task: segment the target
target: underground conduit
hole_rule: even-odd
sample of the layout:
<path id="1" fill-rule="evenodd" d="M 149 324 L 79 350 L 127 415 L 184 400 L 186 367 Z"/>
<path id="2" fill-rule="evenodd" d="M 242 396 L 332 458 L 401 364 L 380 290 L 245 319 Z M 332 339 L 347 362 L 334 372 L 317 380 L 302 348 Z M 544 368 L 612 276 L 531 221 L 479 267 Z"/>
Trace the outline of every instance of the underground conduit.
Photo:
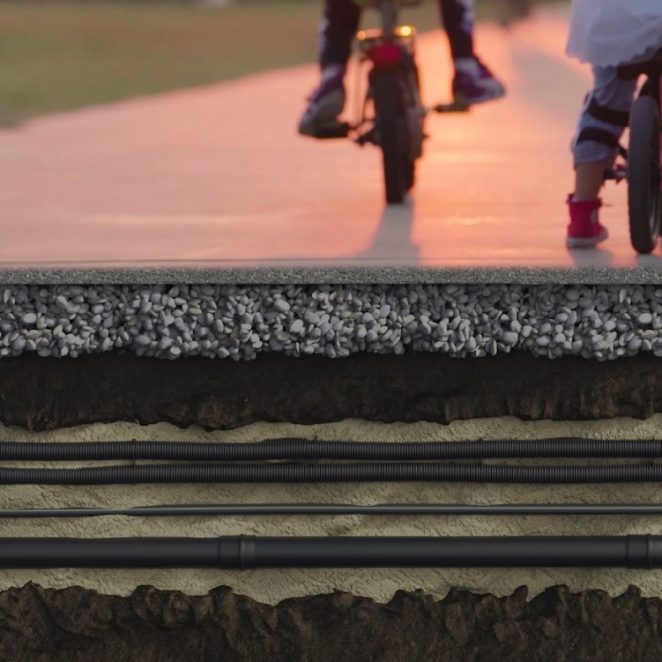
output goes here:
<path id="1" fill-rule="evenodd" d="M 0 568 L 61 568 L 84 567 L 106 568 L 169 567 L 204 567 L 230 569 L 276 568 L 384 567 L 597 567 L 662 568 L 662 536 L 630 535 L 626 536 L 563 537 L 314 537 L 307 538 L 285 537 L 158 538 L 89 539 L 47 538 L 0 538 Z"/>
<path id="2" fill-rule="evenodd" d="M 471 516 L 475 515 L 488 516 L 560 516 L 565 515 L 580 516 L 617 515 L 640 516 L 662 516 L 662 504 L 496 504 L 480 505 L 458 504 L 388 504 L 366 505 L 342 504 L 291 504 L 194 504 L 139 506 L 124 508 L 72 507 L 56 508 L 33 508 L 0 510 L 0 518 L 76 518 L 110 516 L 147 517 L 174 517 L 201 516 L 218 517 L 241 516 L 314 516 L 323 515 L 398 516 Z"/>
<path id="3" fill-rule="evenodd" d="M 553 484 L 662 482 L 662 465 L 644 464 L 590 466 L 520 466 L 469 464 L 409 463 L 303 464 L 265 463 L 261 464 L 160 465 L 140 465 L 81 468 L 0 468 L 0 485 L 89 485 L 167 483 L 310 483 L 333 482 L 467 482 L 490 483 Z"/>
<path id="4" fill-rule="evenodd" d="M 383 442 L 315 441 L 292 438 L 285 438 L 252 443 L 212 443 L 151 441 L 42 443 L 38 442 L 0 442 L 0 461 L 124 460 L 225 461 L 294 460 L 328 459 L 349 460 L 415 461 L 455 459 L 506 458 L 662 458 L 662 440 L 598 440 L 575 438 L 555 438 L 524 441 L 514 440 L 433 442 Z"/>

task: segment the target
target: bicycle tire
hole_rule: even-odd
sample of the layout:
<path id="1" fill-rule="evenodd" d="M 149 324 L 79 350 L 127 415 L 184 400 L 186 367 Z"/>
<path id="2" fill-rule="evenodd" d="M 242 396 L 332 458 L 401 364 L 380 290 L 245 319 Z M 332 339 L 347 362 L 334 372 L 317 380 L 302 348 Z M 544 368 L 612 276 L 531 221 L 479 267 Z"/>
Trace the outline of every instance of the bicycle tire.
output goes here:
<path id="1" fill-rule="evenodd" d="M 401 204 L 406 194 L 408 181 L 403 167 L 406 152 L 404 148 L 402 132 L 403 128 L 399 110 L 402 101 L 400 96 L 401 92 L 396 70 L 389 68 L 375 68 L 372 73 L 372 91 L 375 113 L 375 123 L 379 139 L 379 144 L 382 154 L 385 194 L 387 204 Z"/>
<path id="2" fill-rule="evenodd" d="M 628 204 L 630 237 L 633 248 L 640 254 L 649 254 L 655 247 L 660 228 L 660 215 L 662 211 L 660 189 L 660 121 L 657 103 L 651 97 L 641 96 L 634 102 L 630 116 L 630 141 L 628 153 Z"/>
<path id="3" fill-rule="evenodd" d="M 409 90 L 406 102 L 407 148 L 404 152 L 404 161 L 403 166 L 405 175 L 405 187 L 408 192 L 414 187 L 416 178 L 416 160 L 422 156 L 423 130 L 422 121 L 420 113 L 421 104 L 420 99 L 420 81 L 417 67 L 412 57 L 407 72 L 407 86 Z M 411 113 L 416 113 L 416 119 L 412 120 Z"/>
<path id="4" fill-rule="evenodd" d="M 411 191 L 415 184 L 416 175 L 416 171 L 415 162 L 410 160 L 406 160 L 404 165 L 405 173 L 405 188 L 407 192 Z"/>

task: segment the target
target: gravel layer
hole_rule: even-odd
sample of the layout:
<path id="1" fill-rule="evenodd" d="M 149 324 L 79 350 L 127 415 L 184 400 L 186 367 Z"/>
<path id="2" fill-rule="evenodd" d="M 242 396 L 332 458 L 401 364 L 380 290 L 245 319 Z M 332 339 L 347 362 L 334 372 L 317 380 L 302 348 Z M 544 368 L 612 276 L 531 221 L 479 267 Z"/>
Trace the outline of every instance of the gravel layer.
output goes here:
<path id="1" fill-rule="evenodd" d="M 409 351 L 437 352 L 454 357 L 485 357 L 520 349 L 538 356 L 553 358 L 570 355 L 601 359 L 612 359 L 647 352 L 662 357 L 662 286 L 532 286 L 510 285 L 470 286 L 453 285 L 387 286 L 272 286 L 0 286 L 0 357 L 18 356 L 24 353 L 60 357 L 122 349 L 139 355 L 174 359 L 185 355 L 247 360 L 270 351 L 292 356 L 319 355 L 334 358 L 361 352 L 399 354 Z"/>

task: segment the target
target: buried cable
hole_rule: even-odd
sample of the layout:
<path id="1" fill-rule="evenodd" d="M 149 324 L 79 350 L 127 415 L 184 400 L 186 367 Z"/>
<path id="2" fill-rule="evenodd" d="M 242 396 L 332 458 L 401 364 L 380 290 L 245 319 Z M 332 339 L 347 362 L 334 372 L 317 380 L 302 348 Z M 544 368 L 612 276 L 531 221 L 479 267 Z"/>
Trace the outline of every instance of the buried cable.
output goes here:
<path id="1" fill-rule="evenodd" d="M 662 465 L 642 464 L 586 466 L 457 464 L 451 463 L 356 463 L 332 464 L 265 463 L 261 464 L 156 465 L 110 466 L 84 468 L 0 468 L 0 485 L 20 484 L 39 485 L 89 485 L 167 483 L 303 483 L 339 482 L 462 482 L 538 484 L 622 483 L 635 482 L 662 482 Z"/>
<path id="2" fill-rule="evenodd" d="M 0 442 L 0 461 L 133 460 L 211 461 L 307 460 L 319 459 L 405 461 L 495 458 L 601 458 L 662 458 L 662 440 L 599 440 L 579 438 L 557 438 L 530 440 L 511 440 L 424 442 L 380 442 L 320 441 L 292 438 L 284 438 L 251 443 L 230 443 L 147 441 L 94 442 Z"/>
<path id="3" fill-rule="evenodd" d="M 251 516 L 274 516 L 349 515 L 372 516 L 398 515 L 409 516 L 515 516 L 610 515 L 653 516 L 662 515 L 662 504 L 645 503 L 637 504 L 470 504 L 381 504 L 369 505 L 347 504 L 304 504 L 288 503 L 266 504 L 193 504 L 140 506 L 121 508 L 84 507 L 42 508 L 29 508 L 0 510 L 0 518 L 76 518 L 110 516 L 149 517 L 207 516 L 212 517 Z"/>
<path id="4" fill-rule="evenodd" d="M 630 535 L 626 536 L 562 537 L 549 536 L 523 537 L 267 537 L 237 536 L 215 538 L 131 538 L 109 539 L 35 538 L 0 538 L 0 568 L 61 568 L 84 567 L 104 568 L 167 567 L 203 567 L 233 569 L 274 568 L 389 567 L 599 567 L 662 568 L 662 536 Z"/>

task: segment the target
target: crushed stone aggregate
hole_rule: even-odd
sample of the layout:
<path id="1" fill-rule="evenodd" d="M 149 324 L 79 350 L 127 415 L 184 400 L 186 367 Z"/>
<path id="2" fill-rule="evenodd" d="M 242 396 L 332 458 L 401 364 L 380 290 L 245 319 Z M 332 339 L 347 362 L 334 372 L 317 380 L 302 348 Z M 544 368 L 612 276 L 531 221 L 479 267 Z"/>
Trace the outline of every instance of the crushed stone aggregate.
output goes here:
<path id="1" fill-rule="evenodd" d="M 339 285 L 301 286 L 159 285 L 46 286 L 0 285 L 0 357 L 13 357 L 28 352 L 57 357 L 122 350 L 145 356 L 173 359 L 185 355 L 249 360 L 264 352 L 279 352 L 290 356 L 317 355 L 337 358 L 360 352 L 401 354 L 406 351 L 439 352 L 458 358 L 491 356 L 518 350 L 549 358 L 573 355 L 604 360 L 630 356 L 644 351 L 662 357 L 662 288 L 656 285 L 594 286 L 452 285 Z"/>

